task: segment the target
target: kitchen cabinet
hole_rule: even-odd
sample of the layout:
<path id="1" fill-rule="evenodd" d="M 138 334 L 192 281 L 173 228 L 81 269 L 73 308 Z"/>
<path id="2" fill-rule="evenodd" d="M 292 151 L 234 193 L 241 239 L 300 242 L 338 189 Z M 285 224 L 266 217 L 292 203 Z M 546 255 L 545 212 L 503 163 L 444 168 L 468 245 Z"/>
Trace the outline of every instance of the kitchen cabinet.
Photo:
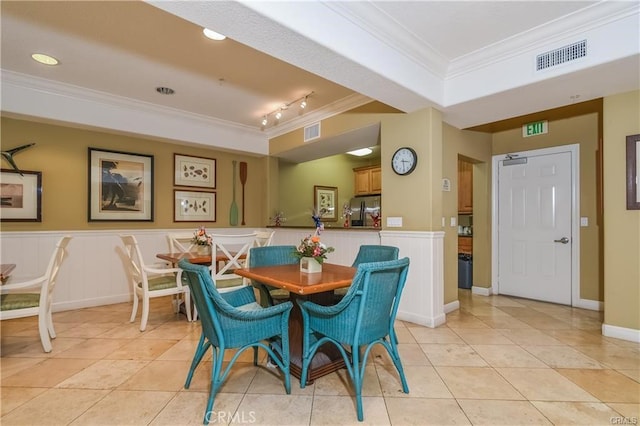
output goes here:
<path id="1" fill-rule="evenodd" d="M 472 246 L 473 242 L 472 237 L 468 236 L 458 236 L 458 253 L 471 254 L 472 254 Z"/>
<path id="2" fill-rule="evenodd" d="M 381 194 L 381 165 L 371 166 L 357 168 L 353 169 L 355 181 L 354 190 L 354 195 Z"/>
<path id="3" fill-rule="evenodd" d="M 473 163 L 458 159 L 458 213 L 473 213 Z"/>

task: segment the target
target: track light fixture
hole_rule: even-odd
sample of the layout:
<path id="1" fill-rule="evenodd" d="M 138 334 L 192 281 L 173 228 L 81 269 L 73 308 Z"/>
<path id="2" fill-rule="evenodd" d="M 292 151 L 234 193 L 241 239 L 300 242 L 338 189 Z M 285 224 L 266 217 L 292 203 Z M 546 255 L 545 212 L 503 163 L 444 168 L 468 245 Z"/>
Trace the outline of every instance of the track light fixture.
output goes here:
<path id="1" fill-rule="evenodd" d="M 262 116 L 261 125 L 263 131 L 269 124 L 277 124 L 283 116 L 284 112 L 290 108 L 293 105 L 299 102 L 300 113 L 304 112 L 308 104 L 308 98 L 312 96 L 315 93 L 312 91 L 302 96 L 287 103 L 283 104 L 278 108 Z M 270 116 L 272 116 L 274 120 L 270 120 Z"/>

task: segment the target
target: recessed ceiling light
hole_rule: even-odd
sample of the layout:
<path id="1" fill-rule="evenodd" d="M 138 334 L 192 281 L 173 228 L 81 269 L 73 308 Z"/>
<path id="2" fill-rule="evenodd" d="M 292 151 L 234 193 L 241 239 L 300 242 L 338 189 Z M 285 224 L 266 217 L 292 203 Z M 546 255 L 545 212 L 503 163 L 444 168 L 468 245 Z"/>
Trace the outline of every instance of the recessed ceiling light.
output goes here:
<path id="1" fill-rule="evenodd" d="M 174 90 L 168 87 L 157 87 L 156 90 L 159 93 L 165 95 L 171 95 L 175 93 Z"/>
<path id="2" fill-rule="evenodd" d="M 45 54 L 39 53 L 35 53 L 31 55 L 32 59 L 33 59 L 38 62 L 47 65 L 56 65 L 60 62 L 57 59 L 51 56 Z"/>
<path id="3" fill-rule="evenodd" d="M 372 149 L 368 148 L 363 148 L 357 150 L 346 152 L 349 154 L 356 156 L 365 156 L 370 154 L 373 152 Z"/>
<path id="4" fill-rule="evenodd" d="M 207 28 L 204 28 L 203 31 L 204 35 L 208 38 L 212 39 L 213 40 L 220 41 L 226 39 L 226 36 L 222 34 L 216 32 Z"/>

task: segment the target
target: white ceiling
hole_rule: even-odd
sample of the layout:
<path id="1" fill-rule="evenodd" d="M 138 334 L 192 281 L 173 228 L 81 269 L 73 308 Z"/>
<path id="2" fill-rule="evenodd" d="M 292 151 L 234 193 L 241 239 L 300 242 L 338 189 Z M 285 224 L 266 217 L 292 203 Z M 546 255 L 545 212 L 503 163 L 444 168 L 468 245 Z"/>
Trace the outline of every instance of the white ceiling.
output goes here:
<path id="1" fill-rule="evenodd" d="M 446 122 L 464 128 L 640 88 L 640 3 L 636 1 L 518 1 L 358 1 L 230 2 L 226 1 L 30 2 L 1 2 L 2 112 L 8 116 L 25 116 L 123 132 L 261 154 L 269 153 L 267 139 L 375 99 L 406 113 L 432 106 L 442 111 Z M 535 55 L 587 39 L 588 56 L 539 73 L 534 70 Z M 293 105 L 278 125 L 260 130 L 260 117 L 313 90 L 307 113 L 299 115 Z M 35 51 L 56 56 L 62 63 L 55 67 L 40 66 L 29 57 Z M 230 36 L 226 41 L 212 42 L 201 35 L 203 25 Z M 154 90 L 159 86 L 173 87 L 176 95 L 162 96 Z"/>

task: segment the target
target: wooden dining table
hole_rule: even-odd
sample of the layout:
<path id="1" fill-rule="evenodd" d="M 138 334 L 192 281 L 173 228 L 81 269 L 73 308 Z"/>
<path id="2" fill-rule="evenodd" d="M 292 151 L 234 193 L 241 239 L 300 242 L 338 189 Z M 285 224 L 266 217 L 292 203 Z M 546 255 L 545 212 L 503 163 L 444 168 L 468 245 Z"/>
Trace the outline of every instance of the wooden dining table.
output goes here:
<path id="1" fill-rule="evenodd" d="M 321 273 L 302 273 L 298 264 L 235 269 L 235 274 L 272 286 L 288 290 L 293 306 L 289 323 L 290 357 L 290 372 L 299 379 L 302 371 L 302 344 L 303 328 L 302 315 L 296 300 L 308 300 L 321 305 L 330 305 L 334 303 L 333 290 L 349 286 L 357 270 L 352 267 L 327 263 L 323 263 Z M 311 384 L 316 379 L 344 367 L 344 361 L 338 350 L 331 344 L 326 344 L 318 349 L 309 367 L 307 378 L 307 384 Z"/>
<path id="2" fill-rule="evenodd" d="M 194 264 L 211 265 L 212 261 L 212 254 L 200 254 L 196 252 L 179 252 L 177 253 L 160 253 L 156 254 L 157 258 L 167 261 L 175 265 L 182 259 L 185 259 Z M 226 254 L 220 251 L 216 254 L 216 267 L 219 262 L 223 262 L 229 260 Z M 238 259 L 245 259 L 247 255 L 241 255 Z M 235 256 L 236 252 L 230 252 L 231 256 Z"/>
<path id="3" fill-rule="evenodd" d="M 4 283 L 8 278 L 11 274 L 11 272 L 15 269 L 16 265 L 17 264 L 0 264 L 0 282 Z"/>

